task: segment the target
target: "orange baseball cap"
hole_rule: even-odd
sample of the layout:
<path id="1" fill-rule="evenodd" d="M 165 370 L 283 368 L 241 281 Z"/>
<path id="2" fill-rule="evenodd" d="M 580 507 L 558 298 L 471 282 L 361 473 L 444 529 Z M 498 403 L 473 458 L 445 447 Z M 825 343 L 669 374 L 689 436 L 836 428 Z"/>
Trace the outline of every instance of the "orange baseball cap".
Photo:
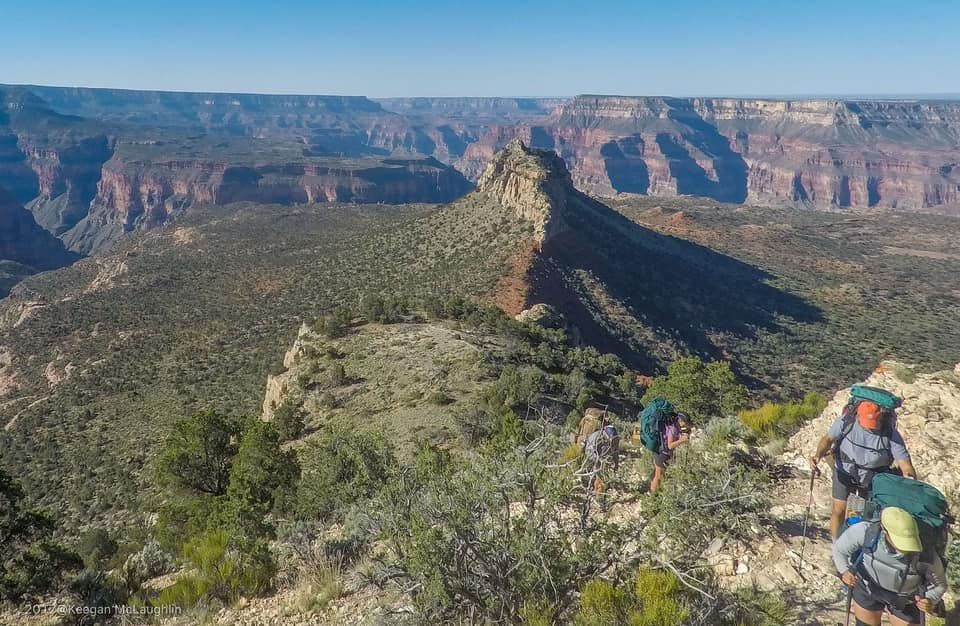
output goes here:
<path id="1" fill-rule="evenodd" d="M 868 401 L 863 401 L 858 404 L 856 412 L 859 424 L 864 428 L 870 430 L 875 430 L 880 427 L 881 417 L 881 409 L 876 403 Z"/>

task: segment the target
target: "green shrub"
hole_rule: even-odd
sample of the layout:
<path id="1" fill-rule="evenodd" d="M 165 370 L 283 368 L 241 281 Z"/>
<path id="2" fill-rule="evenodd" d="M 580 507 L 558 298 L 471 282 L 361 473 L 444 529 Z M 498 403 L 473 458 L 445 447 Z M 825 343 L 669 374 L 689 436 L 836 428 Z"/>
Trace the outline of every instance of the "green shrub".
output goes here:
<path id="1" fill-rule="evenodd" d="M 581 589 L 580 603 L 574 619 L 575 626 L 616 626 L 629 623 L 629 617 L 636 603 L 634 598 L 621 587 L 616 587 L 610 583 L 602 580 L 591 580 Z"/>
<path id="2" fill-rule="evenodd" d="M 319 317 L 314 323 L 315 330 L 327 338 L 338 338 L 347 334 L 352 320 L 352 312 L 344 307 L 338 307 L 330 314 Z"/>
<path id="3" fill-rule="evenodd" d="M 125 583 L 105 573 L 90 569 L 84 569 L 71 580 L 68 587 L 76 607 L 85 610 L 96 608 L 105 609 L 126 604 L 129 596 Z M 88 614 L 79 618 L 78 623 L 82 624 L 111 623 L 114 618 L 105 610 L 102 615 Z"/>
<path id="4" fill-rule="evenodd" d="M 258 595 L 269 589 L 275 570 L 275 564 L 265 541 L 247 542 L 232 538 L 225 529 L 206 533 L 187 542 L 184 546 L 182 554 L 187 570 L 178 577 L 175 583 L 162 591 L 155 605 L 177 606 L 186 608 L 215 599 L 229 604 L 243 596 Z"/>
<path id="5" fill-rule="evenodd" d="M 511 407 L 524 407 L 535 402 L 545 377 L 544 372 L 537 367 L 529 366 L 516 367 L 508 364 L 501 372 L 498 382 L 499 391 L 502 393 L 504 405 Z"/>
<path id="6" fill-rule="evenodd" d="M 277 503 L 288 504 L 292 498 L 299 472 L 295 454 L 281 449 L 279 434 L 274 424 L 252 419 L 244 431 L 238 451 L 233 460 L 227 495 L 226 510 L 228 514 L 230 527 L 247 539 L 270 535 L 270 530 L 263 520 Z"/>
<path id="7" fill-rule="evenodd" d="M 297 599 L 298 608 L 303 612 L 316 611 L 321 611 L 332 601 L 342 596 L 345 589 L 343 579 L 344 571 L 338 562 L 327 559 L 321 562 L 308 574 L 298 590 Z"/>
<path id="8" fill-rule="evenodd" d="M 338 406 L 338 402 L 336 396 L 329 392 L 323 392 L 318 399 L 318 404 L 321 408 L 328 409 L 333 409 Z"/>
<path id="9" fill-rule="evenodd" d="M 681 626 L 690 614 L 685 605 L 684 594 L 676 577 L 672 573 L 654 569 L 640 569 L 631 585 L 617 587 L 607 581 L 593 580 L 586 584 L 582 590 L 579 605 L 573 621 L 576 626 L 618 626 L 622 624 L 633 626 Z"/>
<path id="10" fill-rule="evenodd" d="M 299 515 L 309 518 L 325 519 L 338 510 L 360 499 L 374 495 L 387 479 L 389 472 L 396 463 L 393 448 L 381 434 L 364 434 L 345 427 L 333 426 L 325 429 L 308 442 L 301 454 L 302 473 L 297 498 Z"/>
<path id="11" fill-rule="evenodd" d="M 471 614 L 476 621 L 543 623 L 545 609 L 555 610 L 558 615 L 573 602 L 573 593 L 580 585 L 614 563 L 623 538 L 613 526 L 600 521 L 594 533 L 580 535 L 578 516 L 567 514 L 577 506 L 572 472 L 555 464 L 560 442 L 552 439 L 543 445 L 503 450 L 478 456 L 458 465 L 452 473 L 430 476 L 401 467 L 371 506 L 374 528 L 393 554 L 387 570 L 408 579 L 422 620 L 429 624 Z"/>
<path id="12" fill-rule="evenodd" d="M 379 294 L 370 294 L 363 297 L 361 303 L 361 314 L 369 321 L 387 324 L 400 322 L 409 312 L 409 306 L 405 298 L 394 296 L 390 296 L 384 297 Z"/>
<path id="13" fill-rule="evenodd" d="M 521 626 L 552 626 L 556 621 L 556 608 L 543 600 L 539 601 L 528 601 L 521 610 L 520 615 L 520 622 Z"/>
<path id="14" fill-rule="evenodd" d="M 732 599 L 732 617 L 728 618 L 727 623 L 738 626 L 782 626 L 796 623 L 797 615 L 787 602 L 781 598 L 765 592 L 757 587 L 753 586 L 739 590 Z"/>
<path id="15" fill-rule="evenodd" d="M 78 549 L 86 567 L 91 570 L 98 570 L 117 553 L 119 547 L 106 530 L 98 527 L 87 531 L 81 534 Z"/>
<path id="16" fill-rule="evenodd" d="M 448 394 L 441 390 L 437 390 L 430 394 L 427 399 L 431 404 L 438 406 L 445 406 L 454 402 L 454 399 L 449 396 Z"/>
<path id="17" fill-rule="evenodd" d="M 189 496 L 180 496 L 172 494 L 160 505 L 153 533 L 161 548 L 172 553 L 179 553 L 188 539 L 206 532 L 211 527 L 219 526 L 224 518 L 226 501 L 225 497 Z"/>
<path id="18" fill-rule="evenodd" d="M 274 411 L 273 420 L 272 420 L 276 427 L 281 441 L 288 441 L 298 439 L 303 432 L 305 425 L 305 412 L 300 404 L 288 398 Z"/>
<path id="19" fill-rule="evenodd" d="M 649 569 L 641 569 L 637 575 L 634 587 L 634 594 L 639 606 L 631 615 L 630 622 L 631 626 L 677 626 L 684 623 L 690 614 L 682 599 L 683 595 L 680 583 L 676 576 L 668 571 Z"/>
<path id="20" fill-rule="evenodd" d="M 339 387 L 344 385 L 347 379 L 345 368 L 341 363 L 338 362 L 331 364 L 327 372 L 327 384 L 331 387 Z"/>
<path id="21" fill-rule="evenodd" d="M 644 536 L 650 550 L 669 550 L 675 562 L 694 567 L 709 542 L 717 538 L 733 538 L 752 540 L 751 528 L 761 526 L 762 516 L 769 506 L 764 492 L 770 477 L 766 471 L 745 463 L 736 455 L 743 454 L 725 441 L 710 438 L 677 448 L 676 456 L 664 478 L 660 491 L 644 505 L 644 514 L 649 516 L 644 529 Z"/>
<path id="22" fill-rule="evenodd" d="M 220 529 L 227 529 L 246 540 L 272 536 L 273 530 L 266 518 L 275 507 L 284 508 L 291 506 L 298 476 L 298 466 L 293 452 L 282 450 L 277 430 L 274 424 L 251 418 L 243 421 L 238 444 L 232 439 L 226 445 L 220 437 L 224 431 L 217 429 L 196 428 L 191 437 L 181 437 L 167 449 L 177 451 L 177 455 L 167 454 L 175 459 L 187 458 L 189 462 L 181 465 L 191 469 L 190 480 L 186 481 L 169 470 L 170 464 L 159 466 L 173 476 L 166 484 L 176 487 L 169 491 L 160 507 L 154 535 L 163 548 L 176 552 L 182 550 L 187 539 Z M 216 468 L 228 468 L 226 487 L 221 490 L 182 489 L 203 480 L 202 470 L 214 466 L 211 460 L 203 457 L 203 445 L 209 442 L 218 460 Z M 197 424 L 193 422 L 186 431 L 191 432 Z M 207 422 L 204 416 L 199 423 L 202 427 Z M 218 436 L 210 438 L 211 429 Z"/>
<path id="23" fill-rule="evenodd" d="M 523 440 L 525 432 L 525 428 L 522 420 L 512 411 L 506 410 L 494 418 L 489 439 L 487 443 L 487 449 L 494 451 L 499 451 L 511 449 L 519 445 Z"/>
<path id="24" fill-rule="evenodd" d="M 157 463 L 158 482 L 162 485 L 210 495 L 225 495 L 229 482 L 231 462 L 237 450 L 236 441 L 241 431 L 240 422 L 213 411 L 202 411 L 176 422 L 159 455 Z"/>
<path id="25" fill-rule="evenodd" d="M 426 482 L 435 478 L 448 478 L 456 468 L 456 463 L 450 451 L 423 440 L 417 440 L 414 444 L 413 462 L 412 466 L 415 475 L 420 482 Z"/>
<path id="26" fill-rule="evenodd" d="M 765 441 L 769 441 L 778 437 L 785 437 L 790 435 L 806 422 L 820 415 L 827 404 L 827 400 L 821 394 L 809 393 L 805 396 L 802 404 L 791 403 L 779 404 L 768 402 L 756 409 L 741 411 L 738 416 L 741 421 L 752 430 L 756 436 Z"/>
<path id="27" fill-rule="evenodd" d="M 144 582 L 152 578 L 166 574 L 171 570 L 174 564 L 172 557 L 164 551 L 156 540 L 151 539 L 137 552 L 129 556 L 124 563 L 121 569 L 122 574 L 127 583 L 128 588 L 136 589 Z"/>
<path id="28" fill-rule="evenodd" d="M 49 590 L 59 583 L 64 575 L 82 567 L 82 561 L 79 556 L 67 550 L 54 540 L 55 524 L 50 516 L 42 512 L 25 508 L 25 491 L 7 474 L 0 469 L 0 601 L 6 600 L 16 602 L 33 598 Z"/>
<path id="29" fill-rule="evenodd" d="M 728 362 L 713 362 L 705 364 L 696 357 L 685 357 L 675 360 L 668 368 L 667 375 L 656 377 L 647 390 L 643 400 L 645 404 L 655 397 L 662 397 L 671 401 L 677 409 L 690 415 L 694 422 L 703 424 L 711 419 L 735 414 L 746 406 L 748 396 L 746 388 L 737 382 Z"/>

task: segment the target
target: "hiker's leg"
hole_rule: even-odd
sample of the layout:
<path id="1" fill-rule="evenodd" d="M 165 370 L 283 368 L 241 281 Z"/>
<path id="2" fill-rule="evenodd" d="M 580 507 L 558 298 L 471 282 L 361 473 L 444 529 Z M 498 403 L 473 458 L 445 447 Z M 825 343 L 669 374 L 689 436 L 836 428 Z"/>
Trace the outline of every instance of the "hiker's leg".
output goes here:
<path id="1" fill-rule="evenodd" d="M 869 610 L 863 607 L 855 600 L 852 604 L 852 610 L 858 626 L 881 626 L 883 611 L 881 610 Z"/>
<path id="2" fill-rule="evenodd" d="M 846 500 L 840 500 L 834 499 L 832 503 L 832 507 L 830 519 L 830 529 L 832 538 L 835 540 L 839 535 L 843 524 L 846 511 Z"/>
<path id="3" fill-rule="evenodd" d="M 889 616 L 889 622 L 891 626 L 920 626 L 920 621 L 910 621 L 902 619 L 896 616 L 891 613 Z"/>
<path id="4" fill-rule="evenodd" d="M 650 487 L 650 493 L 653 494 L 657 492 L 660 486 L 662 479 L 664 471 L 664 467 L 659 465 L 655 464 L 654 471 L 654 475 Z"/>
<path id="5" fill-rule="evenodd" d="M 833 473 L 832 488 L 832 496 L 833 500 L 831 514 L 830 524 L 831 536 L 835 540 L 840 534 L 846 513 L 846 506 L 849 495 L 849 487 L 841 480 L 836 468 Z"/>

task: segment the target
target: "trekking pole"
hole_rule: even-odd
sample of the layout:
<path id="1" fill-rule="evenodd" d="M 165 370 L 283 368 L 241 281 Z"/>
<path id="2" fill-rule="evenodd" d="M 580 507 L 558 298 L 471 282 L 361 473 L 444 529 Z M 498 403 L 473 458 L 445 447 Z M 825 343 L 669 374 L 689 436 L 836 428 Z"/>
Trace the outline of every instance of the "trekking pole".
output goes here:
<path id="1" fill-rule="evenodd" d="M 808 500 L 802 528 L 802 534 L 801 547 L 799 559 L 798 571 L 801 579 L 805 580 L 802 570 L 808 523 L 813 501 L 814 483 L 818 471 L 814 468 L 811 472 Z"/>
<path id="2" fill-rule="evenodd" d="M 845 585 L 846 591 L 846 597 L 845 620 L 845 626 L 850 626 L 850 622 L 852 599 L 852 588 Z"/>

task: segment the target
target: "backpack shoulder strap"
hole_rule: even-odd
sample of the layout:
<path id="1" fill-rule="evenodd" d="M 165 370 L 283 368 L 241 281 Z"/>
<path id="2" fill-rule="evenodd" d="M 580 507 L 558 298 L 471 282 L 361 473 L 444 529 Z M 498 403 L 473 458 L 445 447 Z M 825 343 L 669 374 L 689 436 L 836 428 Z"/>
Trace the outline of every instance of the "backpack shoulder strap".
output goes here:
<path id="1" fill-rule="evenodd" d="M 868 554 L 872 555 L 876 550 L 879 545 L 879 542 L 882 535 L 880 521 L 871 522 L 866 532 L 863 545 L 856 557 L 853 563 L 853 568 L 857 569 L 863 564 L 864 556 Z"/>
<path id="2" fill-rule="evenodd" d="M 856 422 L 855 409 L 857 402 L 853 399 L 844 406 L 841 414 L 842 424 L 842 429 L 840 435 L 834 440 L 833 449 L 835 455 L 839 451 L 841 443 L 851 432 Z"/>

